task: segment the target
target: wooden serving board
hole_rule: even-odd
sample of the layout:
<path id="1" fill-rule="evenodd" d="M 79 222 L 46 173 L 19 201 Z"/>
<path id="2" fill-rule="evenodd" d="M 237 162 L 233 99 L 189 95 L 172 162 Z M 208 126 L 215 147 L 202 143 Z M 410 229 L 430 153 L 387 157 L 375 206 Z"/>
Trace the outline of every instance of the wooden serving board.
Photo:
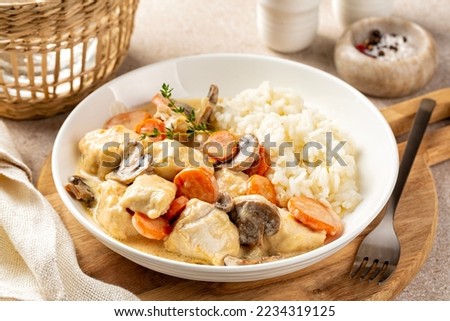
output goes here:
<path id="1" fill-rule="evenodd" d="M 388 300 L 396 297 L 418 272 L 429 255 L 435 235 L 437 220 L 437 197 L 433 179 L 429 166 L 450 159 L 450 125 L 426 135 L 406 186 L 396 214 L 395 225 L 402 248 L 402 252 L 399 264 L 391 279 L 382 286 L 349 278 L 349 273 L 358 247 L 363 238 L 379 222 L 380 216 L 358 237 L 346 247 L 323 261 L 289 275 L 255 282 L 219 283 L 192 281 L 169 276 L 146 269 L 126 259 L 107 248 L 86 231 L 72 216 L 60 200 L 53 182 L 49 158 L 42 170 L 38 183 L 38 188 L 58 212 L 74 241 L 79 262 L 83 271 L 94 278 L 126 288 L 145 300 Z M 450 117 L 450 87 L 383 109 L 382 113 L 391 125 L 396 136 L 406 133 L 410 127 L 421 98 L 428 97 L 436 100 L 438 104 L 432 118 L 433 122 Z M 400 154 L 404 147 L 404 143 L 399 145 Z"/>

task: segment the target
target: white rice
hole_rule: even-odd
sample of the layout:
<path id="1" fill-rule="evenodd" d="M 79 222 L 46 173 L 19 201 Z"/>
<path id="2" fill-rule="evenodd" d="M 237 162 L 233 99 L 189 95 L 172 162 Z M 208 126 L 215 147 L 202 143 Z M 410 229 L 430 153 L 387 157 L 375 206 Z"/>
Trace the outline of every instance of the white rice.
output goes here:
<path id="1" fill-rule="evenodd" d="M 327 206 L 331 207 L 339 214 L 353 209 L 361 200 L 361 196 L 358 192 L 356 157 L 356 152 L 351 143 L 333 122 L 317 111 L 304 106 L 303 99 L 294 93 L 291 89 L 272 87 L 268 82 L 264 82 L 257 89 L 247 89 L 233 98 L 224 100 L 214 113 L 213 120 L 216 128 L 229 130 L 238 135 L 249 133 L 255 134 L 260 142 L 264 142 L 265 135 L 270 134 L 270 141 L 277 145 L 270 148 L 271 159 L 276 165 L 269 170 L 267 176 L 274 184 L 281 206 L 286 206 L 289 197 L 303 195 L 317 199 Z M 344 145 L 339 150 L 338 154 L 344 161 L 346 165 L 340 165 L 336 158 L 331 159 L 331 164 L 326 164 L 326 132 L 331 133 L 333 148 L 341 141 L 345 141 Z M 297 161 L 302 154 L 302 148 L 309 142 L 318 142 L 322 148 L 310 148 L 308 154 L 308 162 L 322 161 L 319 166 L 309 166 L 303 161 Z M 285 149 L 281 156 L 279 146 L 284 142 L 292 142 L 291 146 Z M 286 162 L 294 162 L 295 166 L 286 166 Z"/>

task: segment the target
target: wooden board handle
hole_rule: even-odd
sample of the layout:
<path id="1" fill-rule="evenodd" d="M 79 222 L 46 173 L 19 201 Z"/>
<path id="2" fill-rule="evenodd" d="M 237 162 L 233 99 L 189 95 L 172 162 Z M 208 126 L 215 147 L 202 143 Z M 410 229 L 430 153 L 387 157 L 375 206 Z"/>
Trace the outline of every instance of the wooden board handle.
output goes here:
<path id="1" fill-rule="evenodd" d="M 439 129 L 433 131 L 426 134 L 422 142 L 418 153 L 423 155 L 428 165 L 432 166 L 442 162 L 450 159 L 450 126 L 446 126 Z M 399 153 L 402 154 L 405 148 L 406 142 L 404 142 L 398 145 L 399 149 Z"/>
<path id="2" fill-rule="evenodd" d="M 431 123 L 439 121 L 450 117 L 450 88 L 444 88 L 409 100 L 384 108 L 380 110 L 383 115 L 390 125 L 395 136 L 398 136 L 407 133 L 411 127 L 412 123 L 420 102 L 422 99 L 427 98 L 434 99 L 437 103 L 430 121 Z"/>

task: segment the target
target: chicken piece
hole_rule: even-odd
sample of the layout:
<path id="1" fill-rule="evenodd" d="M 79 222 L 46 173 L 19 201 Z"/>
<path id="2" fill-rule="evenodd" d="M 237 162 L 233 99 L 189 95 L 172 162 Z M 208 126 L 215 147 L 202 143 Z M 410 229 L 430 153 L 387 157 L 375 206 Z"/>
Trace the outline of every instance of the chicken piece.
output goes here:
<path id="1" fill-rule="evenodd" d="M 175 199 L 176 191 L 176 185 L 156 175 L 143 174 L 137 177 L 131 185 L 126 190 L 120 201 L 120 205 L 133 211 L 142 213 L 153 219 L 163 215 L 169 209 L 171 202 Z"/>
<path id="2" fill-rule="evenodd" d="M 214 207 L 214 205 L 195 199 L 191 199 L 187 204 L 185 209 L 181 214 L 168 238 L 164 243 L 166 250 L 201 260 L 209 264 L 216 265 L 223 265 L 223 258 L 228 255 L 237 256 L 240 250 L 239 235 L 237 228 L 230 220 L 228 216 L 225 212 Z"/>
<path id="3" fill-rule="evenodd" d="M 157 93 L 152 99 L 151 103 L 155 106 L 156 110 L 154 117 L 163 121 L 166 127 L 170 128 L 176 133 L 186 133 L 188 129 L 187 117 L 185 113 L 178 113 L 173 111 L 171 107 L 169 107 L 170 102 L 167 98 L 163 97 L 161 93 Z M 188 108 L 184 104 L 176 103 L 177 107 Z"/>
<path id="4" fill-rule="evenodd" d="M 165 122 L 166 122 L 173 113 L 171 108 L 167 105 L 169 102 L 167 101 L 167 104 L 163 103 L 161 103 L 163 102 L 156 104 L 156 112 L 154 115 L 155 118 L 160 119 Z"/>
<path id="5" fill-rule="evenodd" d="M 173 112 L 171 108 L 167 106 L 161 105 L 157 105 L 157 111 L 154 116 L 156 118 L 162 120 L 167 128 L 171 128 L 174 133 L 186 133 L 189 128 L 186 115 L 181 113 L 177 113 Z"/>
<path id="6" fill-rule="evenodd" d="M 167 98 L 163 96 L 161 92 L 157 92 L 152 98 L 150 102 L 156 109 L 160 106 L 164 106 L 168 107 L 169 103 L 170 105 L 170 100 Z"/>
<path id="7" fill-rule="evenodd" d="M 247 181 L 249 177 L 245 173 L 232 170 L 225 168 L 215 171 L 215 177 L 218 183 L 220 192 L 224 192 L 228 194 L 232 198 L 243 195 L 246 195 L 247 189 Z"/>
<path id="8" fill-rule="evenodd" d="M 167 118 L 165 122 L 167 128 L 171 128 L 172 129 L 174 133 L 185 133 L 187 132 L 189 127 L 186 116 L 182 114 L 172 113 L 172 115 Z"/>
<path id="9" fill-rule="evenodd" d="M 87 133 L 79 142 L 79 148 L 81 155 L 80 169 L 89 174 L 94 175 L 103 180 L 105 176 L 119 166 L 123 155 L 124 144 L 138 138 L 137 134 L 121 125 L 117 125 L 107 129 L 98 129 Z"/>
<path id="10" fill-rule="evenodd" d="M 312 230 L 296 220 L 286 209 L 279 209 L 280 219 L 281 217 L 280 227 L 278 232 L 272 236 L 265 237 L 265 245 L 268 249 L 270 253 L 277 253 L 290 254 L 310 251 L 323 245 L 326 237 L 326 231 L 321 231 L 317 232 Z"/>
<path id="11" fill-rule="evenodd" d="M 121 240 L 138 235 L 138 233 L 131 223 L 132 216 L 126 211 L 126 209 L 119 204 L 119 200 L 126 190 L 126 186 L 118 182 L 112 180 L 108 180 L 99 184 L 96 189 L 98 201 L 93 213 L 94 218 L 101 227 L 109 234 L 115 238 Z"/>
<path id="12" fill-rule="evenodd" d="M 153 163 L 152 163 L 154 172 L 165 179 L 172 181 L 179 172 L 185 168 L 194 167 L 200 167 L 205 169 L 212 174 L 214 173 L 214 168 L 201 151 L 188 147 L 175 140 L 166 139 L 162 141 L 155 142 L 148 147 L 147 151 L 153 158 Z"/>

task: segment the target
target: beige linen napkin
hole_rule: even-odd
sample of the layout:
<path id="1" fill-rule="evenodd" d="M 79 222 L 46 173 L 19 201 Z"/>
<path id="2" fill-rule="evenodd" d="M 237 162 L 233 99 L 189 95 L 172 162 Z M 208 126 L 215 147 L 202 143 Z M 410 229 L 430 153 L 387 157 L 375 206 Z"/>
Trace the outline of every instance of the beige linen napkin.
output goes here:
<path id="1" fill-rule="evenodd" d="M 30 181 L 31 173 L 27 166 L 23 163 L 11 140 L 5 125 L 0 119 L 0 300 L 137 300 L 136 296 L 119 287 L 103 283 L 84 274 L 78 265 L 73 244 L 69 234 L 58 215 L 44 197 L 38 192 Z"/>

